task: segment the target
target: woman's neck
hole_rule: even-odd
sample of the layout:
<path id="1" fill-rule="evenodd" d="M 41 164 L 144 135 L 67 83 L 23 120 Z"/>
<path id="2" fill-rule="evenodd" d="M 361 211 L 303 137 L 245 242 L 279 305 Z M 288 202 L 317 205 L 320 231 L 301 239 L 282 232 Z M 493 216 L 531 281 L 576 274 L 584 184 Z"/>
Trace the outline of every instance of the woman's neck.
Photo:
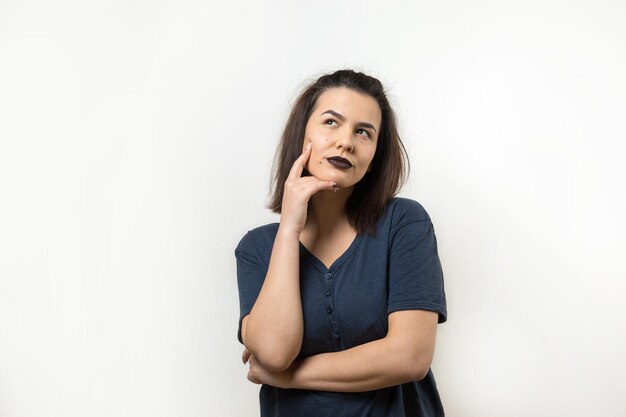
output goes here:
<path id="1" fill-rule="evenodd" d="M 326 235 L 331 234 L 339 229 L 344 228 L 348 222 L 346 208 L 346 203 L 353 189 L 352 187 L 348 189 L 340 189 L 336 192 L 330 191 L 319 191 L 311 197 L 307 217 L 305 228 L 314 230 L 316 235 Z"/>

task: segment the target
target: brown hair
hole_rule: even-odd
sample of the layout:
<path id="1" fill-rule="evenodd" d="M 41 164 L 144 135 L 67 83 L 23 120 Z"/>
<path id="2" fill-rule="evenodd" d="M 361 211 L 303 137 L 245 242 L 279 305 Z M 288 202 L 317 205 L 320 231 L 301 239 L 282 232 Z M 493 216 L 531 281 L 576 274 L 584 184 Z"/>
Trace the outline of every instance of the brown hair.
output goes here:
<path id="1" fill-rule="evenodd" d="M 384 88 L 379 80 L 365 74 L 348 69 L 344 69 L 323 76 L 308 85 L 298 97 L 293 107 L 277 147 L 272 169 L 271 200 L 265 207 L 279 214 L 281 210 L 285 182 L 296 159 L 301 155 L 306 125 L 320 95 L 328 89 L 345 87 L 370 96 L 376 100 L 382 113 L 381 128 L 378 138 L 376 150 L 371 165 L 371 170 L 356 184 L 346 203 L 346 210 L 349 223 L 360 233 L 366 231 L 373 234 L 377 223 L 382 215 L 389 200 L 396 195 L 405 183 L 410 171 L 410 164 L 406 150 L 399 136 L 395 114 L 387 98 Z M 303 174 L 310 175 L 305 169 Z"/>

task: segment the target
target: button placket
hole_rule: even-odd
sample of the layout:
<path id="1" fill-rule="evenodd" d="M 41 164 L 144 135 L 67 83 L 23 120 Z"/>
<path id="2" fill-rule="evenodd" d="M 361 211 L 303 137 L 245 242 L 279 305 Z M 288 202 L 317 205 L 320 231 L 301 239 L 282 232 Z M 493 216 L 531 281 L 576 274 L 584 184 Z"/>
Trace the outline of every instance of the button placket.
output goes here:
<path id="1" fill-rule="evenodd" d="M 333 272 L 328 271 L 323 275 L 326 279 L 326 289 L 324 293 L 327 299 L 325 312 L 326 311 L 332 322 L 333 316 L 333 301 L 331 297 L 332 293 L 332 282 Z"/>
<path id="2" fill-rule="evenodd" d="M 325 304 L 325 312 L 330 324 L 334 338 L 334 344 L 338 347 L 341 345 L 340 336 L 338 325 L 335 319 L 336 314 L 334 310 L 333 301 L 333 287 L 332 289 L 333 281 L 333 272 L 328 270 L 322 274 L 324 278 L 325 284 L 325 288 L 324 293 L 326 301 Z"/>

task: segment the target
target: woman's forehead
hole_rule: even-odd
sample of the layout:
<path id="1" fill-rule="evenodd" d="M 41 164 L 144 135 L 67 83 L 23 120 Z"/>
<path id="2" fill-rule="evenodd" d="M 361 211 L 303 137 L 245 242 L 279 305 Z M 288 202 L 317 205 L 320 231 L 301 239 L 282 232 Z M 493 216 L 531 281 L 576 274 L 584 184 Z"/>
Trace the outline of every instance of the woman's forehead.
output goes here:
<path id="1" fill-rule="evenodd" d="M 353 119 L 356 121 L 373 123 L 376 127 L 380 125 L 381 117 L 381 111 L 377 101 L 373 97 L 348 88 L 343 87 L 341 88 L 332 88 L 327 90 L 318 97 L 315 107 L 313 111 L 313 115 L 319 116 L 329 111 L 340 114 L 346 119 Z"/>

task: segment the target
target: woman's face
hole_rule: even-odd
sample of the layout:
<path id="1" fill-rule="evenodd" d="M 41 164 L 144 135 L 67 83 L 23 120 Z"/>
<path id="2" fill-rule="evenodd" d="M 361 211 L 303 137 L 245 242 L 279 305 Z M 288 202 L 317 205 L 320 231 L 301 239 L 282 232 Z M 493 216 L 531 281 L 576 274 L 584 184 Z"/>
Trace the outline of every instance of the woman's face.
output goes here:
<path id="1" fill-rule="evenodd" d="M 312 142 L 311 154 L 305 167 L 309 173 L 319 179 L 336 182 L 340 189 L 352 187 L 364 177 L 375 154 L 382 116 L 380 108 L 376 100 L 369 96 L 344 87 L 329 89 L 320 95 L 307 123 L 304 138 L 303 149 Z M 336 162 L 336 158 L 343 158 L 350 162 L 346 166 L 340 162 Z"/>

